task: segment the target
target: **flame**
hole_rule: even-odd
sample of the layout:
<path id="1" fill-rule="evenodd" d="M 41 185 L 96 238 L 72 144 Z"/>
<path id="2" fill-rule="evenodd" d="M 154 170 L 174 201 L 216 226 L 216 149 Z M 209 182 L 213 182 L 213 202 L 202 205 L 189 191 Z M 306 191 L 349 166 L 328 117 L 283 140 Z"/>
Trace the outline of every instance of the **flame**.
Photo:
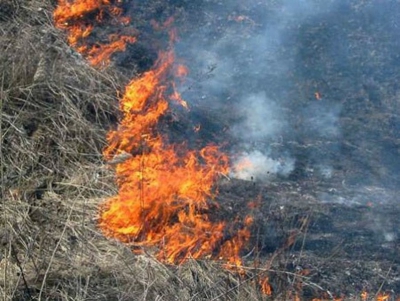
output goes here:
<path id="1" fill-rule="evenodd" d="M 236 219 L 231 226 L 223 221 L 213 221 L 208 213 L 220 206 L 213 200 L 217 192 L 213 188 L 218 176 L 229 174 L 229 158 L 215 145 L 209 145 L 199 150 L 191 150 L 184 144 L 171 144 L 166 136 L 159 131 L 160 119 L 170 111 L 170 102 L 174 101 L 188 110 L 189 106 L 182 98 L 174 82 L 169 79 L 174 76 L 183 80 L 188 74 L 189 70 L 182 64 L 175 64 L 174 51 L 161 52 L 153 69 L 134 79 L 128 84 L 120 101 L 120 109 L 123 115 L 117 130 L 109 132 L 107 136 L 108 145 L 104 150 L 105 159 L 115 167 L 119 193 L 102 204 L 99 225 L 104 234 L 134 246 L 145 247 L 155 247 L 155 252 L 158 259 L 171 264 L 179 264 L 190 258 L 217 258 L 224 261 L 227 268 L 233 266 L 241 268 L 242 262 L 240 253 L 250 239 L 250 227 L 254 221 L 250 215 L 241 222 Z M 109 65 L 113 53 L 125 51 L 128 44 L 136 43 L 135 31 L 131 30 L 130 34 L 109 34 L 107 43 L 88 43 L 89 39 L 97 25 L 107 22 L 115 27 L 128 25 L 130 21 L 120 6 L 123 1 L 97 0 L 58 0 L 58 5 L 53 15 L 56 26 L 67 31 L 69 44 L 77 51 L 85 56 L 93 66 Z M 262 293 L 272 296 L 272 288 L 269 282 L 269 277 L 265 277 L 259 281 Z M 170 18 L 162 24 L 152 21 L 154 30 L 164 30 L 171 27 L 174 18 Z M 252 162 L 244 160 L 235 166 L 236 171 L 252 167 Z M 285 249 L 294 243 L 298 232 L 293 232 L 288 239 Z M 386 301 L 391 297 L 387 294 L 379 294 L 375 296 L 377 301 Z M 236 22 L 253 21 L 246 16 L 232 17 Z M 260 200 L 248 204 L 249 209 L 257 209 L 260 205 Z M 177 40 L 176 30 L 169 30 L 171 42 Z M 362 300 L 368 300 L 368 293 L 364 292 L 360 295 Z M 295 300 L 301 300 L 297 291 L 294 296 L 288 295 Z M 322 95 L 315 91 L 315 99 L 320 100 Z M 200 125 L 196 125 L 194 131 L 200 131 Z M 307 275 L 309 271 L 305 270 L 302 275 Z M 306 219 L 301 229 L 308 223 Z M 335 298 L 334 301 L 339 301 L 343 298 Z M 303 284 L 299 282 L 299 291 Z M 238 230 L 237 223 L 242 223 Z"/>
<path id="2" fill-rule="evenodd" d="M 159 121 L 170 109 L 171 100 L 189 111 L 189 106 L 182 98 L 171 77 L 179 78 L 182 83 L 190 71 L 182 64 L 175 64 L 174 52 L 170 50 L 160 54 L 154 68 L 129 82 L 120 101 L 120 109 L 123 115 L 117 130 L 109 132 L 107 136 L 108 145 L 104 150 L 104 156 L 110 165 L 115 166 L 119 194 L 111 198 L 102 205 L 99 225 L 105 235 L 116 238 L 139 247 L 156 247 L 156 257 L 165 262 L 177 264 L 189 258 L 212 257 L 221 259 L 230 264 L 241 265 L 239 253 L 250 237 L 249 228 L 253 221 L 251 217 L 246 217 L 241 228 L 228 235 L 233 238 L 227 239 L 227 223 L 223 221 L 212 221 L 208 213 L 213 209 L 218 208 L 218 204 L 212 201 L 216 192 L 212 187 L 220 175 L 229 173 L 229 161 L 227 155 L 221 152 L 217 146 L 209 145 L 199 150 L 191 150 L 184 144 L 170 144 L 167 137 L 159 132 Z M 130 18 L 125 16 L 120 1 L 100 0 L 58 0 L 58 5 L 53 15 L 56 26 L 67 31 L 69 44 L 80 53 L 94 66 L 104 66 L 109 64 L 114 53 L 126 50 L 127 45 L 136 42 L 135 31 L 125 34 L 109 34 L 107 43 L 100 43 L 89 40 L 96 26 L 107 23 L 109 29 L 130 24 Z M 171 44 L 178 39 L 176 30 L 171 27 L 175 19 L 171 17 L 163 23 L 151 22 L 155 30 L 168 30 Z"/>
<path id="3" fill-rule="evenodd" d="M 58 0 L 58 5 L 53 14 L 55 25 L 59 28 L 68 31 L 68 42 L 75 50 L 85 56 L 93 66 L 107 66 L 110 62 L 110 57 L 116 52 L 120 52 L 125 51 L 127 45 L 136 42 L 136 38 L 132 35 L 125 35 L 109 34 L 107 43 L 96 43 L 92 45 L 87 41 L 96 26 L 105 22 L 109 22 L 115 29 L 121 25 L 125 26 L 130 23 L 130 18 L 123 15 L 123 9 L 119 6 L 121 1 L 99 0 L 78 0 L 74 1 L 64 0 Z"/>
<path id="4" fill-rule="evenodd" d="M 385 301 L 389 300 L 390 296 L 390 294 L 382 293 L 381 293 L 377 295 L 376 298 L 377 301 Z"/>
<path id="5" fill-rule="evenodd" d="M 85 51 L 89 61 L 92 65 L 97 66 L 101 64 L 108 65 L 110 62 L 110 58 L 113 53 L 118 52 L 122 52 L 126 50 L 127 44 L 136 42 L 136 38 L 128 36 L 121 36 L 115 39 L 115 35 L 109 35 L 109 44 L 100 44 L 96 45 L 89 49 Z"/>
<path id="6" fill-rule="evenodd" d="M 106 202 L 101 213 L 100 226 L 106 235 L 117 238 L 124 242 L 144 247 L 157 247 L 156 255 L 158 259 L 168 263 L 179 264 L 189 258 L 215 257 L 236 265 L 241 265 L 240 251 L 250 237 L 250 232 L 246 229 L 252 224 L 252 218 L 248 217 L 243 221 L 244 226 L 229 240 L 225 239 L 226 223 L 211 221 L 208 212 L 213 208 L 218 208 L 217 204 L 210 201 L 216 195 L 212 188 L 219 175 L 229 173 L 229 161 L 227 155 L 221 152 L 217 146 L 209 145 L 199 150 L 189 150 L 185 144 L 174 145 L 168 143 L 168 139 L 157 131 L 158 120 L 169 111 L 169 100 L 182 100 L 173 82 L 168 81 L 174 66 L 174 54 L 171 50 L 161 54 L 154 68 L 129 83 L 120 102 L 120 107 L 123 117 L 117 130 L 110 132 L 107 138 L 109 144 L 104 151 L 105 158 L 109 160 L 122 153 L 129 153 L 133 156 L 116 164 L 117 183 L 119 188 L 119 194 Z M 178 101 L 182 106 L 187 107 L 186 101 Z"/>
<path id="7" fill-rule="evenodd" d="M 108 200 L 102 207 L 99 225 L 105 235 L 116 238 L 139 247 L 157 247 L 156 255 L 160 260 L 170 263 L 180 263 L 188 258 L 212 257 L 222 259 L 231 264 L 241 265 L 240 251 L 250 237 L 250 233 L 247 229 L 253 222 L 249 216 L 243 221 L 243 226 L 227 239 L 227 223 L 222 221 L 212 221 L 208 213 L 219 206 L 213 200 L 216 192 L 212 189 L 219 175 L 229 173 L 229 161 L 227 155 L 221 152 L 217 146 L 209 145 L 199 150 L 191 150 L 184 144 L 175 145 L 169 143 L 168 138 L 159 131 L 159 120 L 169 111 L 172 100 L 188 110 L 189 106 L 182 98 L 171 78 L 175 77 L 183 81 L 190 71 L 182 64 L 175 64 L 174 51 L 161 52 L 153 69 L 134 79 L 128 84 L 120 101 L 120 109 L 123 115 L 117 130 L 109 132 L 107 137 L 108 145 L 104 150 L 104 155 L 109 164 L 115 167 L 119 194 Z M 94 66 L 104 66 L 109 64 L 114 53 L 126 50 L 127 45 L 136 42 L 135 32 L 131 30 L 129 34 L 109 34 L 107 43 L 98 43 L 91 37 L 96 26 L 106 24 L 108 29 L 128 25 L 130 21 L 129 17 L 125 16 L 120 1 L 100 0 L 79 0 L 75 1 L 59 0 L 53 16 L 56 26 L 67 31 L 69 44 L 80 53 Z M 170 28 L 175 19 L 171 17 L 161 24 L 151 21 L 155 30 L 169 30 L 170 42 L 178 41 L 176 29 Z"/>
<path id="8" fill-rule="evenodd" d="M 259 283 L 261 287 L 261 291 L 264 295 L 271 296 L 272 294 L 272 288 L 269 282 L 269 277 L 265 277 L 260 280 Z"/>
<path id="9" fill-rule="evenodd" d="M 244 171 L 250 169 L 254 167 L 253 162 L 247 157 L 243 158 L 242 158 L 237 162 L 236 163 L 233 170 L 234 170 L 234 173 L 240 173 L 238 172 Z"/>
<path id="10" fill-rule="evenodd" d="M 322 293 L 322 297 L 320 298 L 313 298 L 312 301 L 330 301 L 328 300 L 337 301 L 343 301 L 346 299 L 343 297 L 337 297 L 332 295 L 329 291 L 326 291 Z"/>
<path id="11" fill-rule="evenodd" d="M 380 293 L 375 296 L 376 297 L 369 299 L 371 300 L 382 301 L 386 301 L 390 299 L 390 294 L 382 293 Z M 368 299 L 370 295 L 368 292 L 364 291 L 360 294 L 360 296 L 361 300 L 363 301 L 370 300 Z M 321 298 L 323 299 L 315 298 L 311 300 L 313 301 L 319 301 L 332 300 L 332 298 L 331 296 L 327 296 L 327 298 Z M 333 298 L 334 301 L 341 301 L 345 299 L 340 297 L 338 298 Z"/>
<path id="12" fill-rule="evenodd" d="M 171 84 L 173 89 L 173 93 L 170 95 L 170 99 L 174 100 L 175 101 L 186 109 L 189 110 L 189 108 L 186 102 L 186 101 L 183 100 L 180 94 L 177 90 L 176 87 L 176 85 L 173 81 Z"/>

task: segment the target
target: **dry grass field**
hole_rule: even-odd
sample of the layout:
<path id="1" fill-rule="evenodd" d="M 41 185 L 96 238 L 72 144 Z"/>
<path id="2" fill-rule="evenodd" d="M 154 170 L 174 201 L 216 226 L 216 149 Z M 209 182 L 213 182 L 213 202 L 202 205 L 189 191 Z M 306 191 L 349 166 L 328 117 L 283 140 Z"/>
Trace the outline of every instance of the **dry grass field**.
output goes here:
<path id="1" fill-rule="evenodd" d="M 394 300 L 400 291 L 399 230 L 379 232 L 378 236 L 393 235 L 382 241 L 376 238 L 369 226 L 370 206 L 364 203 L 350 209 L 339 205 L 321 205 L 317 199 L 318 187 L 325 187 L 326 182 L 312 178 L 307 180 L 279 179 L 269 185 L 220 177 L 218 201 L 227 208 L 233 208 L 218 214 L 244 215 L 240 206 L 262 194 L 264 204 L 255 216 L 254 234 L 251 239 L 255 247 L 248 247 L 244 254 L 245 267 L 225 269 L 223 261 L 188 259 L 183 265 L 169 265 L 158 260 L 151 248 L 134 252 L 132 246 L 104 236 L 98 226 L 99 206 L 118 193 L 113 166 L 106 163 L 102 155 L 108 131 L 116 127 L 120 116 L 118 100 L 127 82 L 152 65 L 156 51 L 168 42 L 156 42 L 162 34 L 151 36 L 144 32 L 133 54 L 116 56 L 109 65 L 101 69 L 91 66 L 85 58 L 68 45 L 65 32 L 54 26 L 53 13 L 57 3 L 49 0 L 0 0 L 0 181 L 0 299 L 5 301 L 18 300 L 103 300 L 107 301 L 118 300 L 300 300 L 333 300 L 336 296 L 348 300 Z M 139 6 L 136 27 L 144 31 L 149 18 L 174 14 L 174 1 L 151 1 Z M 394 202 L 380 208 L 374 216 L 382 224 L 395 223 L 399 210 L 394 208 L 397 193 L 393 190 L 385 196 Z M 179 8 L 178 24 L 186 24 L 182 31 L 186 34 L 195 27 L 186 18 L 197 13 L 188 1 L 183 1 Z M 375 114 L 370 126 L 384 126 L 388 115 Z M 307 144 L 307 137 L 302 137 L 303 146 L 293 142 L 289 148 L 301 155 Z M 273 290 L 272 295 L 262 294 L 261 279 L 268 279 Z M 345 126 L 369 126 L 360 121 L 343 118 Z M 300 93 L 306 93 L 312 85 L 309 80 L 300 88 Z M 348 140 L 349 149 L 361 150 L 362 146 L 351 144 L 352 135 Z M 360 235 L 359 241 L 342 234 L 348 230 L 353 235 Z M 398 97 L 390 105 L 396 115 Z M 368 194 L 380 198 L 383 194 L 371 190 Z M 352 240 L 353 249 L 346 249 L 346 240 Z M 334 187 L 342 187 L 341 179 L 335 182 Z M 361 223 L 351 224 L 355 215 Z M 379 249 L 365 247 L 379 243 Z M 360 294 L 363 290 L 370 293 L 363 298 Z M 223 111 L 221 120 L 229 122 Z M 365 190 L 356 195 L 368 195 Z M 383 249 L 387 256 L 379 257 Z M 301 165 L 294 170 L 300 173 Z"/>

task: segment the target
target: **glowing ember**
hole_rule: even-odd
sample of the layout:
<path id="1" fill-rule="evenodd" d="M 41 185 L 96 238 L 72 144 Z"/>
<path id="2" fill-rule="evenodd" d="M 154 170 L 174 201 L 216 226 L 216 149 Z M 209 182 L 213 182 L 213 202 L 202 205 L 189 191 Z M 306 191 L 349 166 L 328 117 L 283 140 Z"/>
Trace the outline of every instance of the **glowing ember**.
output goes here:
<path id="1" fill-rule="evenodd" d="M 189 73 L 188 68 L 186 66 L 182 65 L 178 65 L 175 69 L 175 76 L 179 77 L 180 78 L 185 78 Z"/>
<path id="2" fill-rule="evenodd" d="M 100 0 L 79 0 L 75 1 L 59 0 L 58 5 L 54 13 L 54 17 L 55 23 L 58 28 L 65 29 L 68 33 L 68 42 L 74 49 L 86 57 L 93 66 L 104 66 L 109 64 L 111 55 L 116 52 L 125 51 L 127 44 L 136 42 L 136 37 L 129 35 L 123 35 L 109 34 L 107 43 L 98 43 L 91 45 L 86 41 L 92 33 L 94 29 L 98 24 L 102 24 L 106 22 L 115 27 L 128 24 L 130 21 L 129 17 L 123 16 L 123 9 L 118 6 L 120 1 Z"/>

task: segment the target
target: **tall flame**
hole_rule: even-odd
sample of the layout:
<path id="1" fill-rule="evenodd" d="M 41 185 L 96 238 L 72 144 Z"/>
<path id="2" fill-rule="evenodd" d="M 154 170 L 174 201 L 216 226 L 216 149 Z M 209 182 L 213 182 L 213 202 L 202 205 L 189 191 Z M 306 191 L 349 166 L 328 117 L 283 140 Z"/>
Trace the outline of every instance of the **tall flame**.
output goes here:
<path id="1" fill-rule="evenodd" d="M 120 103 L 122 118 L 117 129 L 108 133 L 107 139 L 108 145 L 104 150 L 104 156 L 110 163 L 115 164 L 117 182 L 119 193 L 105 202 L 101 207 L 99 225 L 105 235 L 116 238 L 133 246 L 146 247 L 155 247 L 155 254 L 159 260 L 173 264 L 179 264 L 190 258 L 211 258 L 223 260 L 228 268 L 232 265 L 236 267 L 242 265 L 240 253 L 250 239 L 249 229 L 253 222 L 253 218 L 248 216 L 242 221 L 235 220 L 231 225 L 223 221 L 214 221 L 210 216 L 211 211 L 220 207 L 214 200 L 216 192 L 213 187 L 219 176 L 229 173 L 229 158 L 215 145 L 209 145 L 199 150 L 190 150 L 186 144 L 170 144 L 168 136 L 160 133 L 160 120 L 171 110 L 170 103 L 174 102 L 187 109 L 188 105 L 182 98 L 172 78 L 183 78 L 190 72 L 183 64 L 175 64 L 174 53 L 171 46 L 169 51 L 161 52 L 154 68 L 128 83 Z M 125 16 L 120 0 L 58 0 L 58 5 L 53 14 L 56 26 L 67 31 L 69 44 L 77 51 L 86 57 L 93 66 L 103 66 L 108 65 L 114 52 L 125 51 L 127 45 L 136 42 L 135 30 L 124 30 L 130 34 L 109 33 L 105 43 L 88 42 L 96 26 L 106 23 L 113 29 L 130 24 L 130 18 Z M 268 276 L 259 278 L 260 290 L 267 295 L 272 295 L 272 289 Z M 174 18 L 170 18 L 161 25 L 153 21 L 152 25 L 155 30 L 164 30 L 171 27 Z M 296 293 L 288 299 L 299 300 L 303 283 L 299 282 Z M 375 296 L 375 300 L 384 301 L 390 298 L 389 294 L 380 293 Z M 235 169 L 247 168 L 251 162 L 243 161 Z M 248 205 L 251 210 L 259 207 L 259 200 Z M 291 235 L 285 248 L 294 243 L 295 235 Z M 170 30 L 171 42 L 176 40 L 176 31 Z M 239 22 L 245 21 L 247 17 L 239 16 L 235 20 Z M 360 300 L 368 300 L 368 294 L 363 292 Z M 319 92 L 315 92 L 316 99 L 320 100 L 321 96 Z M 199 125 L 193 130 L 200 131 Z M 237 223 L 242 225 L 238 230 Z"/>
<path id="2" fill-rule="evenodd" d="M 189 150 L 185 144 L 174 145 L 168 143 L 168 139 L 160 135 L 157 130 L 158 121 L 169 109 L 168 96 L 172 90 L 175 99 L 178 93 L 175 88 L 173 82 L 167 82 L 173 68 L 174 55 L 172 50 L 161 53 L 154 69 L 131 81 L 126 88 L 125 94 L 120 101 L 120 108 L 124 115 L 117 130 L 110 132 L 107 138 L 109 145 L 104 152 L 105 157 L 110 160 L 115 156 L 122 153 L 128 153 L 134 155 L 116 166 L 117 181 L 120 193 L 105 204 L 101 215 L 100 226 L 106 234 L 128 243 L 132 242 L 138 246 L 158 246 L 157 257 L 165 262 L 177 264 L 188 258 L 196 258 L 211 256 L 225 259 L 233 263 L 240 263 L 239 254 L 242 241 L 247 241 L 250 232 L 242 228 L 232 240 L 226 240 L 224 233 L 226 226 L 224 222 L 212 222 L 207 213 L 212 207 L 219 206 L 210 202 L 214 195 L 212 188 L 219 175 L 228 173 L 228 157 L 212 144 L 197 151 Z M 250 225 L 252 219 L 246 219 L 245 224 Z"/>
<path id="3" fill-rule="evenodd" d="M 110 132 L 107 137 L 108 145 L 103 152 L 106 160 L 115 165 L 117 182 L 119 193 L 105 202 L 101 207 L 99 225 L 105 235 L 139 247 L 154 247 L 157 258 L 168 263 L 179 264 L 189 258 L 216 258 L 230 265 L 241 265 L 240 252 L 250 237 L 249 228 L 253 221 L 251 217 L 245 218 L 240 224 L 236 221 L 231 225 L 226 222 L 213 220 L 209 213 L 220 206 L 214 200 L 216 191 L 213 187 L 219 176 L 229 173 L 229 159 L 216 145 L 209 145 L 198 150 L 191 150 L 185 143 L 175 144 L 170 143 L 167 135 L 162 134 L 160 121 L 171 109 L 170 103 L 174 103 L 188 110 L 188 105 L 182 98 L 173 79 L 177 78 L 182 82 L 189 71 L 183 64 L 175 62 L 172 44 L 177 39 L 176 30 L 170 29 L 174 18 L 170 18 L 162 24 L 152 23 L 154 29 L 158 31 L 168 29 L 171 43 L 169 51 L 161 52 L 153 68 L 128 84 L 120 100 L 121 120 L 117 129 Z M 130 20 L 124 16 L 121 1 L 101 0 L 59 0 L 54 15 L 56 26 L 68 31 L 68 41 L 72 47 L 85 56 L 93 66 L 102 66 L 108 64 L 113 53 L 125 50 L 127 44 L 136 42 L 135 34 L 123 35 L 113 33 L 109 34 L 107 43 L 95 43 L 91 37 L 96 26 L 104 23 L 109 24 L 108 28 L 116 28 L 127 25 Z"/>

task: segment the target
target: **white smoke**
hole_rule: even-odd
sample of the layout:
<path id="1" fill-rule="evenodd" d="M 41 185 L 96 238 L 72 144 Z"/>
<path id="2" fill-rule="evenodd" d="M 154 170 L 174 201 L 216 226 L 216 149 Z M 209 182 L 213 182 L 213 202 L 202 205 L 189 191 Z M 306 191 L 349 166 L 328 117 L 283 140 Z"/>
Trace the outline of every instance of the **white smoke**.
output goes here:
<path id="1" fill-rule="evenodd" d="M 217 4 L 210 4 L 202 27 L 181 39 L 178 45 L 179 56 L 187 58 L 187 64 L 190 70 L 194 71 L 189 79 L 190 85 L 181 89 L 184 98 L 192 105 L 203 106 L 218 113 L 218 117 L 229 123 L 229 132 L 237 141 L 233 154 L 237 156 L 233 168 L 232 176 L 244 179 L 254 178 L 267 180 L 276 176 L 288 176 L 294 169 L 295 158 L 287 151 L 283 154 L 271 154 L 269 144 L 286 142 L 298 133 L 313 139 L 328 137 L 339 137 L 341 132 L 338 122 L 341 107 L 330 106 L 327 98 L 317 104 L 297 108 L 295 105 L 305 100 L 300 94 L 297 99 L 290 99 L 285 96 L 285 91 L 290 89 L 293 84 L 289 75 L 298 67 L 299 56 L 294 47 L 288 47 L 297 36 L 302 25 L 308 22 L 315 16 L 324 15 L 335 7 L 335 1 L 329 0 L 323 2 L 308 0 L 284 0 L 272 5 L 262 1 L 252 0 L 239 1 L 229 0 Z M 293 129 L 294 120 L 288 119 L 293 113 L 286 113 L 293 110 L 300 121 L 301 128 Z M 330 178 L 333 171 L 321 168 L 320 172 L 323 177 Z M 249 166 L 243 169 L 237 167 L 244 161 L 251 162 Z M 323 165 L 327 162 L 315 159 L 315 165 Z"/>
<path id="2" fill-rule="evenodd" d="M 236 105 L 236 110 L 242 113 L 240 115 L 241 120 L 234 125 L 233 125 L 231 130 L 233 135 L 244 141 L 250 142 L 251 141 L 258 141 L 264 139 L 269 139 L 278 135 L 282 130 L 285 124 L 284 120 L 278 106 L 273 101 L 268 99 L 265 92 L 260 92 L 258 93 L 250 94 L 239 101 Z"/>
<path id="3" fill-rule="evenodd" d="M 294 160 L 290 158 L 286 158 L 272 159 L 267 155 L 262 153 L 261 151 L 256 150 L 251 152 L 245 152 L 240 155 L 234 163 L 234 167 L 231 176 L 237 178 L 245 180 L 267 180 L 274 177 L 279 176 L 288 176 L 294 168 Z"/>

